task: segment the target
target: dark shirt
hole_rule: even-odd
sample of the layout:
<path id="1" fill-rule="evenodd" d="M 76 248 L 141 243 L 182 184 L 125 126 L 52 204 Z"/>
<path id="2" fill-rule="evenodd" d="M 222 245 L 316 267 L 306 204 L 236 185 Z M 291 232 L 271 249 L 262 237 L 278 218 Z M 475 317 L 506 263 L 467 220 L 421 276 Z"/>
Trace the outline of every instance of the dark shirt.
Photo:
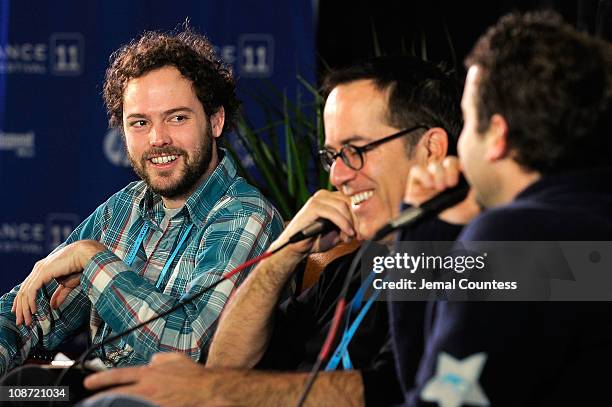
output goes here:
<path id="1" fill-rule="evenodd" d="M 490 405 L 593 405 L 609 398 L 607 371 L 612 361 L 612 303 L 566 303 L 440 302 L 428 304 L 429 317 L 425 327 L 425 352 L 418 367 L 414 383 L 402 383 L 406 406 L 437 405 L 423 401 L 424 390 L 439 373 L 441 358 L 463 364 L 480 358 L 482 370 L 467 369 L 477 377 L 471 383 L 479 386 Z M 547 241 L 612 240 L 612 170 L 592 170 L 544 177 L 524 190 L 510 204 L 485 212 L 466 227 L 458 239 L 465 241 Z M 404 339 L 411 337 L 410 327 L 402 323 L 406 303 L 394 303 L 390 305 L 393 340 L 398 350 L 398 363 L 401 379 L 412 367 L 406 363 L 401 350 L 411 347 Z M 456 397 L 466 404 L 466 388 L 454 387 L 450 384 L 445 388 L 437 387 L 433 398 Z M 409 234 L 411 239 L 432 240 L 428 235 L 416 236 L 412 230 Z M 460 383 L 465 377 L 460 373 L 448 379 Z"/>
<path id="2" fill-rule="evenodd" d="M 266 353 L 257 367 L 267 369 L 310 371 L 325 340 L 345 278 L 353 258 L 354 253 L 339 258 L 329 264 L 321 275 L 317 283 L 297 297 L 291 297 L 279 306 L 275 316 L 275 327 Z M 360 370 L 363 380 L 366 405 L 388 405 L 401 402 L 402 396 L 396 374 L 390 340 L 387 306 L 384 301 L 374 301 L 347 348 L 354 368 Z M 347 298 L 352 299 L 361 284 L 361 276 L 359 267 L 350 285 Z M 332 350 L 336 349 L 342 335 L 342 329 L 336 337 Z M 421 330 L 423 321 L 424 304 L 420 305 Z"/>

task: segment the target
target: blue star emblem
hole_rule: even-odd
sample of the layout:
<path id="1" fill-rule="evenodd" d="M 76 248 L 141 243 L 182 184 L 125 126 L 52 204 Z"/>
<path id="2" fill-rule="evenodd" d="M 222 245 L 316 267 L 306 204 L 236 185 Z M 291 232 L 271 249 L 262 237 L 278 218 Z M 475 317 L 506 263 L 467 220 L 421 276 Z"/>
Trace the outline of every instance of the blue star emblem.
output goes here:
<path id="1" fill-rule="evenodd" d="M 486 353 L 480 353 L 472 355 L 462 360 L 455 359 L 454 357 L 442 351 L 438 357 L 436 369 L 436 375 L 428 380 L 421 392 L 420 396 L 424 401 L 437 402 L 440 407 L 458 407 L 464 404 L 468 404 L 478 406 L 489 406 L 490 402 L 481 387 L 478 381 L 483 367 L 486 361 L 487 357 Z"/>

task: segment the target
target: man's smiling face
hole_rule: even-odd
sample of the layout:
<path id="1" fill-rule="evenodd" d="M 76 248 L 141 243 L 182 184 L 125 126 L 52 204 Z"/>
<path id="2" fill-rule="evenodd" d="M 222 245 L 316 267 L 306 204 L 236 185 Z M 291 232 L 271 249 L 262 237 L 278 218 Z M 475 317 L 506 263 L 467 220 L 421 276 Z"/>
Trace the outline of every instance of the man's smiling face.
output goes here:
<path id="1" fill-rule="evenodd" d="M 124 92 L 123 103 L 123 126 L 129 157 L 136 172 L 154 191 L 167 198 L 181 199 L 187 197 L 195 188 L 199 182 L 209 174 L 216 165 L 213 149 L 215 144 L 213 140 L 220 135 L 223 124 L 214 114 L 210 121 L 193 89 L 192 82 L 183 77 L 175 67 L 167 66 L 149 72 L 142 76 L 129 81 Z"/>
<path id="2" fill-rule="evenodd" d="M 405 140 L 400 138 L 380 145 L 364 154 L 364 166 L 358 171 L 349 168 L 340 158 L 336 159 L 330 170 L 330 182 L 342 193 L 351 198 L 351 208 L 356 221 L 356 229 L 360 239 L 369 239 L 388 221 L 398 215 L 401 202 L 409 171 L 415 160 L 409 158 Z M 371 80 L 359 80 L 336 86 L 328 96 L 324 111 L 326 141 L 325 148 L 338 152 L 345 144 L 362 146 L 402 130 L 388 124 L 387 104 L 388 98 L 387 91 L 380 91 Z"/>

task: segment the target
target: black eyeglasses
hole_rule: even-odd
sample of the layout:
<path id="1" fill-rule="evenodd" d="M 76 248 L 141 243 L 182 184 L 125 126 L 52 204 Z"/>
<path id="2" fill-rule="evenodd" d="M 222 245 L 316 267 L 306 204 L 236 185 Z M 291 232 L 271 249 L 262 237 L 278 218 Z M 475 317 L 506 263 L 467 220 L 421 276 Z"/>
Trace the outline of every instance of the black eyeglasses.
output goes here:
<path id="1" fill-rule="evenodd" d="M 429 127 L 423 125 L 419 125 L 406 129 L 372 142 L 363 146 L 356 146 L 349 144 L 344 144 L 338 153 L 331 150 L 325 149 L 319 151 L 318 154 L 325 171 L 329 171 L 331 167 L 337 158 L 341 157 L 342 161 L 350 168 L 356 171 L 360 170 L 364 164 L 364 157 L 365 153 L 380 145 L 405 135 L 417 129 L 428 129 Z"/>

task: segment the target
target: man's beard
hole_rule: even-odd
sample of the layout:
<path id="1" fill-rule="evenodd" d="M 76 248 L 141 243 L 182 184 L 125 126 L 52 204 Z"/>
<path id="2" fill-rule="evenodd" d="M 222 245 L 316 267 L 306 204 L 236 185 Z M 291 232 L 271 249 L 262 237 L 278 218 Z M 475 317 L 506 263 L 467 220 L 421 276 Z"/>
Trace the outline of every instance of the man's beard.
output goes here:
<path id="1" fill-rule="evenodd" d="M 166 198 L 175 198 L 189 193 L 200 180 L 209 167 L 212 156 L 212 129 L 209 120 L 200 143 L 190 154 L 185 150 L 174 147 L 153 147 L 142 155 L 139 162 L 128 153 L 129 160 L 135 172 L 148 186 L 152 191 Z M 156 180 L 164 179 L 166 182 L 158 182 L 156 185 L 152 180 L 147 168 L 147 162 L 150 158 L 161 155 L 180 155 L 184 162 L 182 168 L 171 170 L 167 173 L 164 171 L 157 171 Z M 180 172 L 179 178 L 171 183 L 167 181 L 171 176 L 175 176 L 175 172 Z"/>

